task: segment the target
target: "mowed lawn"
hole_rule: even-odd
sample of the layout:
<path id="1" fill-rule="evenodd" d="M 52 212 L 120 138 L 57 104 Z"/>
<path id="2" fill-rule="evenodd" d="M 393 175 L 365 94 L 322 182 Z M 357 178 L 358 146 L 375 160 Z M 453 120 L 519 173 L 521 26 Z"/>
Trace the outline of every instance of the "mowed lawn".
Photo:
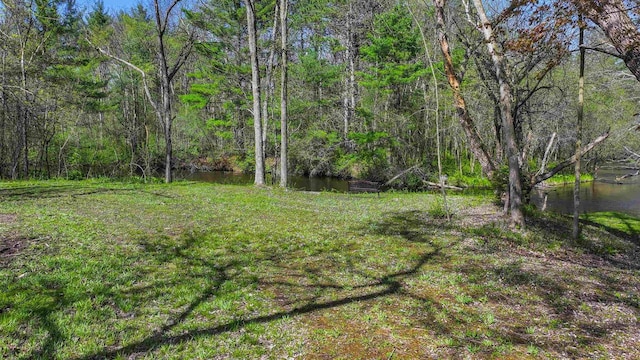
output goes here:
<path id="1" fill-rule="evenodd" d="M 229 186 L 184 182 L 167 185 L 90 181 L 0 182 L 0 359 L 324 359 L 569 358 L 640 359 L 640 220 L 614 213 L 586 218 L 583 239 L 570 241 L 570 219 L 530 213 L 527 231 L 509 232 L 489 196 L 448 196 L 454 219 L 447 223 L 439 195 L 394 193 L 368 194 L 309 193 L 248 186 Z"/>

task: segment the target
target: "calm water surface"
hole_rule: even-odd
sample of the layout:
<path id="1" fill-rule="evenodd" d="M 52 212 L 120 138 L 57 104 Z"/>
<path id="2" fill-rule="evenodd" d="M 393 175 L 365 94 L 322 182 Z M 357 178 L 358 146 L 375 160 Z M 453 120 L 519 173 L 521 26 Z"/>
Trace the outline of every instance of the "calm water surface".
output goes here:
<path id="1" fill-rule="evenodd" d="M 603 169 L 598 172 L 596 182 L 582 184 L 580 191 L 580 213 L 607 211 L 616 211 L 626 213 L 630 215 L 640 217 L 640 176 L 623 179 L 621 185 L 615 182 L 615 178 L 636 171 L 634 170 L 619 170 Z M 539 208 L 564 213 L 573 213 L 573 183 L 564 186 L 532 191 L 532 200 Z"/>
<path id="2" fill-rule="evenodd" d="M 348 183 L 344 180 L 328 177 L 314 177 L 312 178 L 300 176 L 291 176 L 289 179 L 289 187 L 307 191 L 329 191 L 346 192 L 348 188 Z M 232 172 L 215 171 L 213 172 L 196 172 L 183 176 L 189 180 L 228 184 L 232 184 L 241 185 L 252 184 L 254 180 L 253 174 L 234 173 Z M 271 184 L 271 178 L 267 176 L 266 182 Z"/>

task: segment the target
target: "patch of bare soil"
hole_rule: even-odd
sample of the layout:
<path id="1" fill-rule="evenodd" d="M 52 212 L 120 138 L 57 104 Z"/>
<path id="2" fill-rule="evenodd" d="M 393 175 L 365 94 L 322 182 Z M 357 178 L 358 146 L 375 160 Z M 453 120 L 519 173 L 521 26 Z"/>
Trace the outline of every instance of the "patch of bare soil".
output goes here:
<path id="1" fill-rule="evenodd" d="M 0 224 L 11 224 L 15 222 L 17 220 L 17 216 L 13 214 L 0 214 Z"/>
<path id="2" fill-rule="evenodd" d="M 9 233 L 7 234 L 0 234 L 0 266 L 3 267 L 10 263 L 13 257 L 20 253 L 25 246 L 27 239 L 24 238 L 16 234 Z M 12 224 L 17 220 L 17 216 L 12 214 L 0 214 L 0 224 Z"/>
<path id="3" fill-rule="evenodd" d="M 455 219 L 458 224 L 465 226 L 473 226 L 478 227 L 493 223 L 501 223 L 505 222 L 505 217 L 500 207 L 493 204 L 484 204 L 479 206 L 473 206 L 461 209 L 458 210 Z"/>
<path id="4" fill-rule="evenodd" d="M 3 267 L 10 263 L 13 258 L 20 253 L 25 246 L 28 239 L 18 236 L 10 235 L 6 236 L 5 234 L 0 240 L 0 267 Z"/>

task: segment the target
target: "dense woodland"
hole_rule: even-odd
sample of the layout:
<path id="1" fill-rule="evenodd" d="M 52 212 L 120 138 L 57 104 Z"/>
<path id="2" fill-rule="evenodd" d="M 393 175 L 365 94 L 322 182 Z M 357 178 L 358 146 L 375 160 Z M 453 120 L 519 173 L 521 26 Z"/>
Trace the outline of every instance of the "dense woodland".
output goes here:
<path id="1" fill-rule="evenodd" d="M 142 2 L 126 11 L 110 14 L 102 2 L 80 6 L 76 0 L 7 0 L 0 5 L 1 68 L 0 91 L 0 178 L 29 178 L 117 176 L 163 176 L 171 182 L 173 169 L 239 170 L 256 173 L 256 183 L 264 183 L 264 172 L 286 179 L 287 174 L 321 175 L 388 180 L 405 171 L 397 181 L 405 186 L 419 187 L 423 181 L 437 179 L 439 169 L 453 181 L 471 183 L 480 176 L 498 178 L 517 167 L 525 190 L 556 165 L 571 165 L 577 142 L 595 145 L 582 162 L 592 169 L 606 160 L 625 158 L 640 148 L 639 138 L 633 130 L 638 102 L 637 7 L 633 1 L 510 1 L 328 0 L 166 1 Z M 581 48 L 585 51 L 584 120 L 577 126 Z M 579 43 L 579 27 L 584 28 L 584 46 Z"/>

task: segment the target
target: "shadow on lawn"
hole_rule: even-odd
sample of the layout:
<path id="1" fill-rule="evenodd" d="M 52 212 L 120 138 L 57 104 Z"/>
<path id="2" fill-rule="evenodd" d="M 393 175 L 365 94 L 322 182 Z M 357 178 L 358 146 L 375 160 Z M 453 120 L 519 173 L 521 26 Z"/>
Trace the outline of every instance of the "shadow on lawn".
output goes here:
<path id="1" fill-rule="evenodd" d="M 614 218 L 621 224 L 624 224 L 626 231 L 602 224 L 591 220 L 591 214 L 585 214 L 583 219 L 581 219 L 581 223 L 593 226 L 601 229 L 617 237 L 634 242 L 638 246 L 640 246 L 640 220 L 631 216 L 617 212 L 611 212 L 607 215 Z"/>
<path id="2" fill-rule="evenodd" d="M 75 184 L 53 185 L 39 185 L 16 187 L 0 189 L 0 201 L 9 201 L 29 199 L 49 198 L 53 198 L 85 196 L 104 193 L 143 193 L 168 198 L 172 197 L 160 192 L 147 191 L 142 188 L 120 188 L 106 184 L 102 185 L 88 185 L 81 182 Z"/>
<path id="3" fill-rule="evenodd" d="M 166 324 L 142 340 L 117 348 L 106 348 L 101 351 L 80 357 L 75 359 L 107 359 L 147 352 L 165 344 L 176 344 L 238 330 L 251 324 L 268 323 L 280 319 L 312 313 L 317 311 L 380 298 L 395 294 L 402 294 L 403 281 L 413 276 L 426 263 L 440 255 L 440 248 L 434 245 L 410 266 L 401 270 L 374 277 L 364 269 L 360 269 L 360 259 L 354 258 L 346 260 L 340 270 L 355 274 L 366 280 L 357 285 L 345 285 L 338 281 L 323 282 L 320 269 L 315 274 L 313 269 L 291 265 L 303 258 L 312 256 L 293 250 L 282 253 L 255 253 L 251 261 L 270 264 L 276 273 L 281 270 L 291 273 L 296 273 L 292 277 L 300 276 L 307 285 L 292 281 L 274 281 L 264 278 L 255 280 L 257 285 L 263 287 L 283 286 L 289 289 L 288 295 L 303 297 L 289 303 L 279 302 L 280 311 L 258 316 L 241 318 L 211 327 L 187 331 L 182 333 L 172 333 L 172 329 L 190 317 L 196 308 L 219 294 L 220 285 L 226 281 L 237 281 L 237 271 L 230 274 L 232 269 L 238 270 L 250 264 L 243 261 L 232 261 L 222 264 L 213 259 L 191 255 L 189 247 L 198 246 L 198 236 L 187 238 L 181 246 L 167 246 L 157 241 L 142 240 L 141 245 L 148 251 L 154 253 L 153 258 L 159 263 L 166 263 L 179 258 L 187 265 L 208 269 L 206 273 L 197 276 L 216 276 L 215 285 L 206 289 L 177 315 L 172 317 Z M 381 225 L 388 232 L 394 232 L 396 228 L 387 226 L 393 224 L 401 228 L 404 221 L 414 221 L 401 214 Z M 155 282 L 143 288 L 135 289 L 139 293 L 150 292 L 152 297 L 157 296 L 154 289 L 177 284 Z M 403 235 L 410 241 L 430 242 L 429 238 L 411 230 Z M 32 357 L 55 355 L 51 346 L 45 346 L 44 351 Z M 52 339 L 47 344 L 65 340 L 54 335 L 60 333 L 51 328 Z M 336 253 L 344 250 L 336 250 L 322 255 L 328 262 Z M 110 294 L 111 297 L 123 296 L 123 294 Z M 326 291 L 332 291 L 332 296 L 326 296 Z M 152 301 L 153 297 L 145 300 Z"/>
<path id="4" fill-rule="evenodd" d="M 547 258 L 533 257 L 519 241 L 512 241 L 507 233 L 501 238 L 495 229 L 487 231 L 482 227 L 463 227 L 430 217 L 422 212 L 412 211 L 388 214 L 384 219 L 368 224 L 359 224 L 355 231 L 367 236 L 382 236 L 401 239 L 406 246 L 418 246 L 414 257 L 400 269 L 393 271 L 387 266 L 377 272 L 364 265 L 368 260 L 363 253 L 352 254 L 344 261 L 336 260 L 347 252 L 342 248 L 308 255 L 296 248 L 280 252 L 259 251 L 245 258 L 240 255 L 242 249 L 229 250 L 233 256 L 228 260 L 196 254 L 203 237 L 198 234 L 185 235 L 177 245 L 151 239 L 140 239 L 140 244 L 158 265 L 179 261 L 188 269 L 202 269 L 200 273 L 187 274 L 179 282 L 184 283 L 203 277 L 213 280 L 191 302 L 145 338 L 121 347 L 109 347 L 75 359 L 110 359 L 148 352 L 166 344 L 177 344 L 234 331 L 252 324 L 259 324 L 392 296 L 415 300 L 420 303 L 423 314 L 411 319 L 440 337 L 455 338 L 454 351 L 463 351 L 466 344 L 477 346 L 476 355 L 490 355 L 495 349 L 495 345 L 479 345 L 485 331 L 493 342 L 526 346 L 532 345 L 557 354 L 566 354 L 573 341 L 578 341 L 579 346 L 602 342 L 615 332 L 623 332 L 634 328 L 628 322 L 615 320 L 601 324 L 581 316 L 585 305 L 600 304 L 633 307 L 638 316 L 638 294 L 631 291 L 635 277 L 621 278 L 614 263 L 602 259 L 607 267 L 606 271 L 593 273 L 584 258 L 571 259 L 577 267 L 570 269 L 553 268 Z M 220 294 L 222 283 L 238 280 L 242 269 L 256 262 L 264 264 L 275 273 L 282 273 L 288 276 L 271 278 L 266 274 L 252 280 L 256 286 L 282 289 L 283 302 L 276 297 L 277 310 L 263 315 L 243 317 L 214 326 L 178 332 L 171 331 L 189 319 L 197 308 Z M 52 314 L 72 306 L 77 299 L 66 299 L 55 295 L 49 306 L 34 312 L 50 335 L 40 351 L 29 357 L 38 358 L 56 357 L 56 344 L 67 341 L 51 319 Z M 431 295 L 409 285 L 426 266 L 440 267 L 464 276 L 452 289 L 438 288 L 443 294 Z M 110 299 L 134 297 L 139 301 L 153 301 L 160 288 L 180 285 L 167 280 L 159 280 L 128 292 L 116 293 L 105 287 L 103 295 Z M 557 322 L 548 332 L 539 336 L 528 332 L 527 328 L 543 326 L 540 318 L 546 316 Z M 500 322 L 480 325 L 483 314 L 480 308 L 493 308 Z M 359 279 L 357 283 L 345 285 L 333 272 L 350 274 Z M 486 240 L 471 247 L 463 247 L 463 242 L 486 233 Z M 576 347 L 568 352 L 570 357 L 588 357 L 589 351 Z M 558 222 L 552 236 L 564 236 L 567 227 Z M 488 261 L 484 262 L 473 256 L 459 255 L 462 250 L 474 255 L 483 254 Z M 513 319 L 506 318 L 509 308 L 521 308 Z M 442 239 L 442 230 L 457 235 L 449 239 Z M 437 319 L 436 312 L 447 312 L 449 318 Z M 580 277 L 597 278 L 598 284 L 592 284 Z M 464 294 L 471 295 L 471 300 L 453 300 Z M 479 327 L 482 334 L 464 330 Z M 52 292 L 64 285 L 54 283 Z M 487 299 L 484 303 L 476 302 L 481 296 Z M 138 273 L 144 279 L 148 274 Z M 617 293 L 630 294 L 621 297 Z"/>

